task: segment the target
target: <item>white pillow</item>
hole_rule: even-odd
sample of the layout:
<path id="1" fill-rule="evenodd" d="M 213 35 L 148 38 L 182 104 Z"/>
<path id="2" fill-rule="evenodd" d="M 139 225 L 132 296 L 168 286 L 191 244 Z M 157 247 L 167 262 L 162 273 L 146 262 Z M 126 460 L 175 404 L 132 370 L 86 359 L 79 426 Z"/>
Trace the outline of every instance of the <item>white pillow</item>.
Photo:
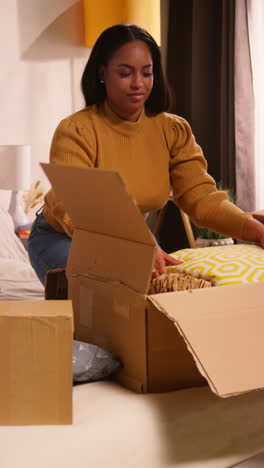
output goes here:
<path id="1" fill-rule="evenodd" d="M 0 233 L 1 231 L 0 240 L 0 259 L 15 259 L 25 263 L 30 264 L 27 253 L 23 245 L 14 230 L 14 226 L 13 221 L 7 210 L 1 207 L 0 208 Z"/>
<path id="2" fill-rule="evenodd" d="M 37 277 L 31 265 L 14 259 L 0 259 L 0 300 L 31 300 L 44 299 L 44 288 L 43 286 Z"/>
<path id="3" fill-rule="evenodd" d="M 27 252 L 14 230 L 13 220 L 5 208 L 0 207 L 0 227 L 1 231 L 0 242 L 0 300 L 29 300 L 44 299 L 44 288 L 43 286 L 37 277 L 30 263 Z"/>
<path id="4" fill-rule="evenodd" d="M 169 271 L 177 271 L 184 272 L 190 275 L 203 278 L 213 282 L 214 286 L 223 286 L 233 284 L 238 284 L 264 281 L 264 249 L 256 245 L 246 244 L 237 244 L 233 245 L 217 246 L 191 249 L 192 248 L 179 250 L 171 255 L 184 260 L 182 264 L 168 268 Z"/>

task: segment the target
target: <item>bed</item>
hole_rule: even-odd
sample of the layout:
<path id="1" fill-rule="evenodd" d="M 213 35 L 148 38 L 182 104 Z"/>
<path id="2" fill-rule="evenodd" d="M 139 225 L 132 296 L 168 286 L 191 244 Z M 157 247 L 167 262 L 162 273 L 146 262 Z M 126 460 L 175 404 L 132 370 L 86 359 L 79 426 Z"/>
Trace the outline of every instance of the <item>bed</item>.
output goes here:
<path id="1" fill-rule="evenodd" d="M 255 392 L 223 400 L 212 394 L 208 387 L 172 392 L 165 394 L 139 395 L 123 388 L 109 381 L 102 381 L 73 387 L 74 413 L 73 426 L 4 427 L 0 427 L 0 438 L 1 442 L 0 461 L 1 468 L 133 468 L 224 468 L 233 466 L 264 449 L 264 392 Z"/>
<path id="2" fill-rule="evenodd" d="M 139 395 L 121 387 L 110 380 L 96 382 L 73 386 L 73 410 L 74 418 L 72 426 L 0 427 L 1 448 L 0 453 L 0 468 L 70 468 L 74 467 L 81 468 L 169 468 L 179 467 L 186 468 L 219 468 L 230 467 L 264 450 L 264 390 L 226 399 L 221 399 L 214 395 L 208 387 L 193 388 L 171 393 Z M 0 300 L 39 300 L 44 298 L 44 289 L 31 267 L 24 247 L 14 232 L 12 221 L 5 209 L 0 208 L 1 230 L 0 263 Z"/>

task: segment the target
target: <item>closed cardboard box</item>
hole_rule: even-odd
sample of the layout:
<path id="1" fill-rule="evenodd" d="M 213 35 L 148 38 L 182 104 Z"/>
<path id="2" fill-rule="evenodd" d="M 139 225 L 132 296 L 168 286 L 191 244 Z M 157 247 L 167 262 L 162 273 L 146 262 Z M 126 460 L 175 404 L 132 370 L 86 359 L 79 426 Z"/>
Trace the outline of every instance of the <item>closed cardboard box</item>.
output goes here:
<path id="1" fill-rule="evenodd" d="M 0 425 L 33 425 L 56 424 L 72 424 L 72 352 L 73 322 L 71 301 L 16 301 L 0 302 Z"/>
<path id="2" fill-rule="evenodd" d="M 75 227 L 72 244 L 66 270 L 69 288 L 69 297 L 73 300 L 75 333 L 77 339 L 93 343 L 112 352 L 121 359 L 123 366 L 116 374 L 116 378 L 125 386 L 139 392 L 160 392 L 201 385 L 208 383 L 213 391 L 220 396 L 225 397 L 264 387 L 264 374 L 261 369 L 264 352 L 264 342 L 262 338 L 264 319 L 262 300 L 264 292 L 264 282 L 260 283 L 159 294 L 150 296 L 148 292 L 156 246 L 140 212 L 131 199 L 118 173 L 111 171 L 52 166 L 44 164 L 43 168 L 48 176 L 58 197 L 63 203 L 71 218 Z"/>

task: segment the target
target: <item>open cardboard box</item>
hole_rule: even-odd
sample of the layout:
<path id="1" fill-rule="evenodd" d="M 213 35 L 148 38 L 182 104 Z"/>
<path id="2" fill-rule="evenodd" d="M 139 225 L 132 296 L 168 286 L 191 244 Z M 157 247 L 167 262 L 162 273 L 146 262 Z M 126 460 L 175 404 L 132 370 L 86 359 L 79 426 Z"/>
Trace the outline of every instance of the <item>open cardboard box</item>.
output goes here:
<path id="1" fill-rule="evenodd" d="M 263 338 L 264 320 L 263 305 L 264 283 L 259 283 L 167 293 L 149 296 L 148 292 L 156 246 L 152 236 L 139 210 L 131 199 L 119 174 L 113 171 L 65 167 L 41 164 L 56 192 L 58 199 L 62 201 L 75 227 L 71 248 L 66 270 L 69 286 L 69 298 L 73 300 L 75 338 L 95 344 L 114 353 L 122 361 L 123 367 L 116 373 L 116 379 L 125 386 L 138 392 L 161 392 L 202 385 L 208 382 L 213 392 L 223 397 L 262 388 L 264 384 L 263 360 L 264 352 L 264 342 Z"/>

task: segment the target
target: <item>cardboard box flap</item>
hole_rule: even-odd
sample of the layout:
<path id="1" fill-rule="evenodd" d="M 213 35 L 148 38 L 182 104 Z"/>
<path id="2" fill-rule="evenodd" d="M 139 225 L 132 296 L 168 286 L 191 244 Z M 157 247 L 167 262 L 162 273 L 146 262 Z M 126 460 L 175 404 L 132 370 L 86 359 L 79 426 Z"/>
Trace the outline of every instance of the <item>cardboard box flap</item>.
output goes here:
<path id="1" fill-rule="evenodd" d="M 264 351 L 263 331 L 264 327 L 264 314 L 262 302 L 264 295 L 264 282 L 227 286 L 204 289 L 200 289 L 155 295 L 148 297 L 154 304 L 173 321 L 185 340 L 187 347 L 192 354 L 201 373 L 207 380 L 212 390 L 221 397 L 225 397 L 264 387 L 263 357 Z"/>
<path id="2" fill-rule="evenodd" d="M 42 163 L 41 166 L 49 179 L 55 191 L 58 198 L 63 204 L 71 219 L 75 227 L 84 230 L 155 246 L 154 240 L 146 224 L 142 215 L 129 194 L 119 174 L 114 171 L 91 168 L 83 168 L 60 166 Z"/>
<path id="3" fill-rule="evenodd" d="M 68 278 L 75 277 L 80 275 L 101 278 L 99 279 L 121 283 L 138 292 L 144 294 L 148 291 L 150 282 L 154 251 L 155 247 L 140 243 L 94 233 L 89 233 L 82 230 L 76 230 L 73 235 L 73 239 L 67 263 L 66 272 Z"/>

